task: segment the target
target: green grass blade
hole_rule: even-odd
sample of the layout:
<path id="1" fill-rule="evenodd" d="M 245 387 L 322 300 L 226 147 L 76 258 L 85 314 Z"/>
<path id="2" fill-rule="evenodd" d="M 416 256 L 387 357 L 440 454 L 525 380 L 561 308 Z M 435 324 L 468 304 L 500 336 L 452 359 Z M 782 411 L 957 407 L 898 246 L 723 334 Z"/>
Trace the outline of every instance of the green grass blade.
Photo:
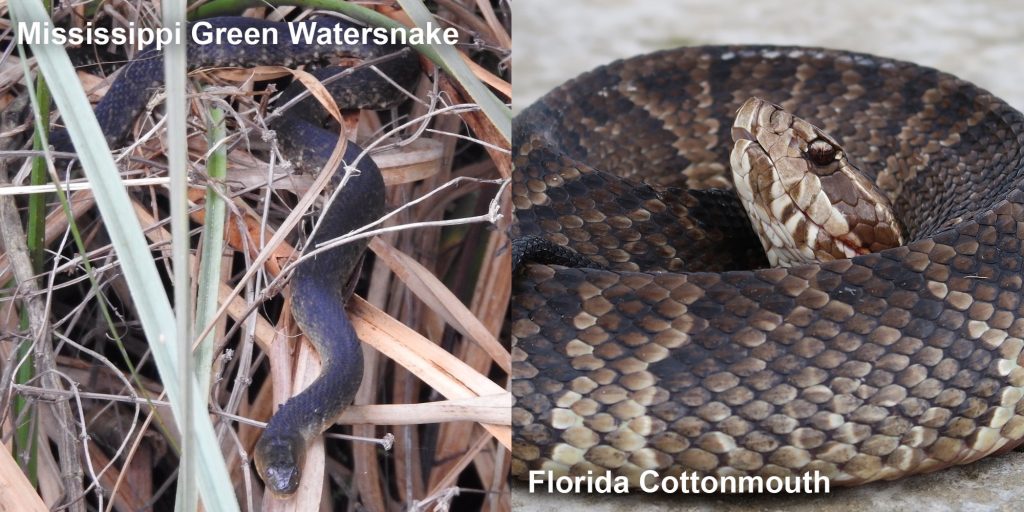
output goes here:
<path id="1" fill-rule="evenodd" d="M 174 315 L 163 289 L 151 285 L 161 281 L 141 228 L 132 210 L 130 199 L 120 180 L 115 164 L 91 109 L 83 108 L 88 102 L 64 49 L 56 45 L 31 44 L 40 69 L 50 86 L 54 99 L 61 111 L 94 194 L 108 234 L 119 258 L 141 322 L 179 426 L 186 408 L 190 406 L 194 439 L 198 451 L 204 454 L 203 464 L 198 467 L 200 492 L 207 510 L 235 511 L 238 507 L 224 461 L 206 410 L 196 400 L 191 404 L 184 402 L 177 375 L 181 363 L 174 342 L 178 338 Z M 45 10 L 36 0 L 11 0 L 10 7 L 12 18 L 18 22 L 41 23 L 48 20 Z M 190 428 L 179 428 L 184 433 Z"/>
<path id="2" fill-rule="evenodd" d="M 175 345 L 178 351 L 177 378 L 182 391 L 183 415 L 179 422 L 186 426 L 182 436 L 175 506 L 176 512 L 194 512 L 197 508 L 197 452 L 194 437 L 194 406 L 200 405 L 206 410 L 206 400 L 197 400 L 195 376 L 193 372 L 192 341 L 192 322 L 190 240 L 187 190 L 188 172 L 186 124 L 187 120 L 186 89 L 186 46 L 178 44 L 166 47 L 164 51 L 164 68 L 166 99 L 167 147 L 172 244 L 173 274 L 173 291 L 176 331 Z M 162 5 L 162 19 L 164 26 L 175 26 L 184 23 L 186 7 L 184 0 L 163 0 Z"/>
<path id="3" fill-rule="evenodd" d="M 440 60 L 440 64 L 447 73 L 458 81 L 470 96 L 480 107 L 504 137 L 506 142 L 511 141 L 511 109 L 499 101 L 494 95 L 473 73 L 462 59 L 460 53 L 452 45 L 429 45 L 436 53 Z M 403 9 L 416 24 L 419 28 L 426 28 L 428 24 L 435 26 L 441 26 L 421 0 L 397 0 Z"/>
<path id="4" fill-rule="evenodd" d="M 206 212 L 202 238 L 204 242 L 201 255 L 199 272 L 196 314 L 194 329 L 197 333 L 212 320 L 218 307 L 221 262 L 224 246 L 224 230 L 226 218 L 226 205 L 223 197 L 216 188 L 223 184 L 226 176 L 227 155 L 226 147 L 221 143 L 225 137 L 224 114 L 221 109 L 211 109 L 208 135 L 209 147 L 217 147 L 210 155 L 207 162 L 207 171 L 210 185 L 207 190 L 205 201 Z M 196 371 L 199 387 L 196 395 L 204 398 L 208 395 L 214 340 L 213 332 L 201 341 L 195 354 L 196 362 Z"/>

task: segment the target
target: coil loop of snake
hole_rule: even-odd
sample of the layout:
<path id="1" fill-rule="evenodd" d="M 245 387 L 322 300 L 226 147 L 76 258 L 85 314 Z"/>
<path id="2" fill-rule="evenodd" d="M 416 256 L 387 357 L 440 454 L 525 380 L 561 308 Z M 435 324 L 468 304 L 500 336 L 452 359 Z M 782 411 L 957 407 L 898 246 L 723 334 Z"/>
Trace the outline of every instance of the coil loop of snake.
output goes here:
<path id="1" fill-rule="evenodd" d="M 615 473 L 638 485 L 641 473 L 785 476 L 819 472 L 837 485 L 853 485 L 936 470 L 1015 448 L 1024 436 L 1024 304 L 1021 299 L 1024 252 L 1024 115 L 983 89 L 935 69 L 865 54 L 801 47 L 734 46 L 681 48 L 620 61 L 585 74 L 550 92 L 514 119 L 514 247 L 534 254 L 515 269 L 511 329 L 514 342 L 513 473 L 522 477 L 537 469 L 558 476 Z M 906 243 L 877 252 L 771 269 L 734 193 L 728 190 L 734 119 L 743 102 L 761 97 L 819 128 L 890 199 Z"/>
<path id="2" fill-rule="evenodd" d="M 297 489 L 307 442 L 324 431 L 352 401 L 362 378 L 362 354 L 360 344 L 345 312 L 343 289 L 366 247 L 366 240 L 346 244 L 303 260 L 291 276 L 293 316 L 322 359 L 322 374 L 306 389 L 289 399 L 273 416 L 254 450 L 255 465 L 269 492 L 285 497 Z M 187 49 L 188 67 L 248 67 L 260 65 L 294 66 L 323 62 L 335 56 L 369 60 L 402 50 L 397 46 L 297 44 L 269 45 L 197 45 L 190 43 Z M 376 220 L 384 214 L 384 181 L 378 168 L 357 144 L 348 142 L 341 166 L 358 163 L 354 174 L 324 212 L 320 228 L 306 244 L 306 252 L 325 242 L 339 237 Z M 142 112 L 152 92 L 163 84 L 162 54 L 150 48 L 129 63 L 96 108 L 96 115 L 108 142 L 113 146 L 122 141 L 135 118 Z M 324 112 L 314 100 L 305 100 L 271 123 L 280 148 L 300 172 L 321 173 L 337 143 L 337 131 L 322 128 L 319 120 Z M 404 99 L 403 93 L 370 68 L 361 68 L 327 86 L 340 108 L 381 110 L 394 107 Z M 408 50 L 375 65 L 401 87 L 410 90 L 420 75 L 416 54 Z M 237 17 L 208 18 L 212 30 L 227 28 L 275 30 L 280 41 L 289 41 L 287 23 Z M 65 130 L 53 133 L 51 143 L 59 150 L 70 150 L 71 143 Z M 348 22 L 323 17 L 301 23 L 316 23 L 320 26 L 351 26 Z M 277 104 L 282 104 L 304 90 L 298 82 L 285 90 Z M 340 67 L 318 69 L 313 75 L 323 79 L 343 71 Z M 342 166 L 331 179 L 335 188 L 345 174 Z"/>

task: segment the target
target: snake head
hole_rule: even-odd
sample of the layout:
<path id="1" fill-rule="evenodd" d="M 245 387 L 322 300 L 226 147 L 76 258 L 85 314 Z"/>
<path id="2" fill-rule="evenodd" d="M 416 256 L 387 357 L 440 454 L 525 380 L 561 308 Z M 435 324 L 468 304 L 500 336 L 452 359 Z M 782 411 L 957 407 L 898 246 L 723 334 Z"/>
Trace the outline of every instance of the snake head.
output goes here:
<path id="1" fill-rule="evenodd" d="M 735 143 L 730 160 L 736 190 L 761 241 L 772 266 L 791 266 L 809 262 L 842 259 L 903 245 L 901 228 L 890 199 L 875 182 L 873 177 L 862 172 L 850 162 L 839 142 L 811 123 L 787 112 L 780 106 L 753 96 L 745 102 L 737 112 L 732 132 Z"/>
<path id="2" fill-rule="evenodd" d="M 287 497 L 295 493 L 299 484 L 303 462 L 304 446 L 301 436 L 271 435 L 265 433 L 256 444 L 254 457 L 257 470 L 264 482 L 267 490 L 279 497 Z"/>

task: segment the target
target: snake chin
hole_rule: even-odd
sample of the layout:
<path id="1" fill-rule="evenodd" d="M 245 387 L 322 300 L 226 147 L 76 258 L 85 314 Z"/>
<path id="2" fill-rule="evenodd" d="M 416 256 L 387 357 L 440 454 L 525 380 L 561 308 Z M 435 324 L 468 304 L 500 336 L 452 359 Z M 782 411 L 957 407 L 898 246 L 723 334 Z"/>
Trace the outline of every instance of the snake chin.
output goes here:
<path id="1" fill-rule="evenodd" d="M 255 448 L 257 470 L 266 485 L 266 489 L 277 497 L 286 498 L 295 493 L 299 484 L 303 464 L 304 444 L 300 436 L 295 436 L 286 438 L 278 437 L 268 441 L 269 436 L 262 436 Z"/>

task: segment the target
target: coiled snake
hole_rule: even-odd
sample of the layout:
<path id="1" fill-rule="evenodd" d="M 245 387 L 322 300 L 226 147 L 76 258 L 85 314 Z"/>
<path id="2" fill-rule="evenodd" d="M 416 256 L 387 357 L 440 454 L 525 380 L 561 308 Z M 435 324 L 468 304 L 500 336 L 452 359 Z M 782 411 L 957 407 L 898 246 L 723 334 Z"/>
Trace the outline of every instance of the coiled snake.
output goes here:
<path id="1" fill-rule="evenodd" d="M 525 261 L 514 275 L 512 325 L 514 341 L 513 474 L 546 469 L 554 475 L 615 472 L 636 484 L 643 470 L 653 469 L 664 475 L 694 472 L 710 475 L 796 475 L 816 471 L 842 486 L 930 471 L 1014 448 L 1024 436 L 1024 305 L 1021 300 L 1024 227 L 1024 116 L 987 91 L 935 69 L 868 55 L 812 48 L 740 46 L 682 48 L 615 62 L 562 85 L 520 114 L 514 122 L 514 236 L 520 246 L 541 243 L 546 259 L 571 266 Z M 727 188 L 733 119 L 742 103 L 753 96 L 769 100 L 826 131 L 891 200 L 906 237 L 905 245 L 848 259 L 770 269 L 734 194 L 695 189 Z"/>
<path id="2" fill-rule="evenodd" d="M 292 277 L 292 309 L 297 322 L 319 353 L 323 364 L 322 374 L 302 392 L 288 400 L 271 419 L 253 452 L 255 464 L 269 491 L 284 496 L 297 490 L 306 443 L 329 427 L 353 399 L 362 378 L 362 354 L 360 344 L 344 310 L 343 289 L 367 245 L 365 240 L 340 246 L 307 259 L 296 267 Z M 188 49 L 188 66 L 193 69 L 204 66 L 239 67 L 262 65 L 294 66 L 321 62 L 332 57 L 371 59 L 400 50 L 401 46 L 300 44 L 190 45 Z M 320 228 L 306 245 L 307 251 L 376 220 L 384 214 L 384 184 L 378 167 L 368 158 L 358 159 L 363 149 L 349 142 L 343 160 L 344 166 L 359 161 L 358 169 L 327 208 Z M 162 56 L 157 50 L 146 50 L 128 65 L 95 109 L 106 138 L 112 145 L 122 141 L 135 118 L 142 112 L 153 90 L 163 84 Z M 326 165 L 337 142 L 337 131 L 322 129 L 314 111 L 319 108 L 314 101 L 305 100 L 270 124 L 284 153 L 301 172 L 318 173 Z M 404 98 L 401 92 L 370 68 L 362 68 L 329 88 L 340 108 L 381 109 L 392 108 Z M 420 75 L 417 57 L 407 50 L 395 58 L 377 63 L 378 69 L 408 91 Z M 278 31 L 278 41 L 291 40 L 285 23 L 238 17 L 209 18 L 210 29 L 254 29 Z M 50 140 L 57 149 L 70 150 L 71 146 L 66 131 L 55 132 Z M 325 17 L 299 23 L 349 27 L 349 23 Z M 304 89 L 297 83 L 283 93 L 281 104 Z M 341 68 L 330 68 L 313 73 L 321 79 L 340 72 Z M 342 169 L 332 177 L 336 187 L 345 173 Z"/>

